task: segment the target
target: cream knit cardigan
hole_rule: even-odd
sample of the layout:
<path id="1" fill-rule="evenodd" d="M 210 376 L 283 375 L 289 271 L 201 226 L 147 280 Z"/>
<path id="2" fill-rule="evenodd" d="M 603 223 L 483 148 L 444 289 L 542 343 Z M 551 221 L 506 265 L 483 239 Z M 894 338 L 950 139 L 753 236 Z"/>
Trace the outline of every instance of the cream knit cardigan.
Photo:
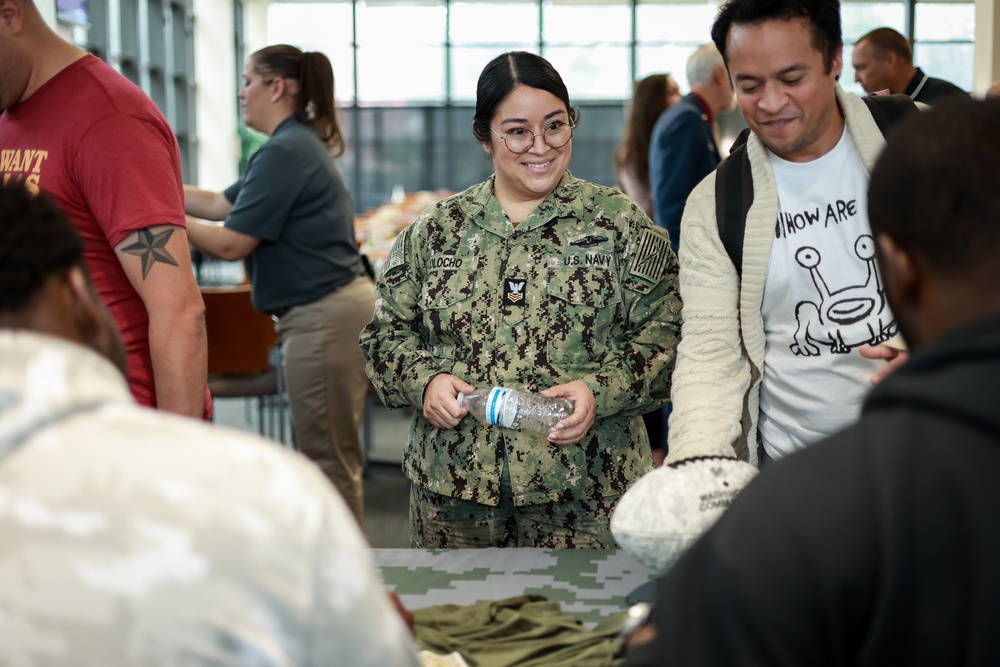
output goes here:
<path id="1" fill-rule="evenodd" d="M 715 212 L 715 171 L 707 176 L 688 197 L 682 220 L 679 250 L 679 278 L 683 307 L 682 337 L 678 347 L 672 392 L 673 410 L 669 423 L 669 462 L 695 456 L 718 455 L 737 457 L 758 465 L 757 428 L 759 413 L 759 387 L 764 361 L 765 339 L 761 310 L 765 279 L 778 211 L 777 186 L 763 146 L 757 136 L 751 133 L 747 146 L 754 186 L 754 199 L 747 216 L 743 255 L 742 284 L 719 238 Z M 844 92 L 838 83 L 835 96 L 869 174 L 886 142 L 864 103 L 858 96 Z"/>

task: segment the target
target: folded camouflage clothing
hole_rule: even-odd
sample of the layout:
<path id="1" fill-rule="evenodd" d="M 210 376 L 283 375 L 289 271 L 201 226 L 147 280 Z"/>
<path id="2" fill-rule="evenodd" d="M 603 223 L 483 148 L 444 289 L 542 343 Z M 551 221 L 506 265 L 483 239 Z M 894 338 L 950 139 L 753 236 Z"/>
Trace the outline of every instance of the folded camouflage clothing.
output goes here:
<path id="1" fill-rule="evenodd" d="M 622 656 L 618 635 L 625 617 L 624 613 L 613 614 L 593 629 L 588 629 L 576 618 L 562 612 L 559 604 L 539 595 L 523 595 L 490 602 L 482 602 L 470 605 L 441 605 L 413 610 L 417 638 L 421 648 L 443 654 L 458 651 L 472 667 L 611 667 L 621 664 Z"/>

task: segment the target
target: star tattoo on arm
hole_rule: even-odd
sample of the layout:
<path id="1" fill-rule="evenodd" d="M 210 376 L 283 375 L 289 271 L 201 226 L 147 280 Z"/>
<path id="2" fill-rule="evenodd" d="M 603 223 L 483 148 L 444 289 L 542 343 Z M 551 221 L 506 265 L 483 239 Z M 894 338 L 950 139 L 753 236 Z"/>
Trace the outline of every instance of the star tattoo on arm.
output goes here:
<path id="1" fill-rule="evenodd" d="M 165 263 L 174 266 L 179 266 L 165 247 L 175 229 L 171 228 L 155 234 L 146 229 L 138 230 L 138 241 L 122 248 L 122 252 L 140 257 L 142 262 L 142 278 L 145 280 L 153 264 L 157 262 Z"/>

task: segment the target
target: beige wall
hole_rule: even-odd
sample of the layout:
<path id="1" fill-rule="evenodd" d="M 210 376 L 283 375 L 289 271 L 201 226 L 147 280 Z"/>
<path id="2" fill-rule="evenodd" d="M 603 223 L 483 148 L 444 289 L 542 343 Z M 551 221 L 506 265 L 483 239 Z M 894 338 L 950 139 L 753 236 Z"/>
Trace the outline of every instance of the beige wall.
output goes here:
<path id="1" fill-rule="evenodd" d="M 974 69 L 974 93 L 983 94 L 993 81 L 1000 81 L 1000 0 L 976 0 L 976 15 Z"/>

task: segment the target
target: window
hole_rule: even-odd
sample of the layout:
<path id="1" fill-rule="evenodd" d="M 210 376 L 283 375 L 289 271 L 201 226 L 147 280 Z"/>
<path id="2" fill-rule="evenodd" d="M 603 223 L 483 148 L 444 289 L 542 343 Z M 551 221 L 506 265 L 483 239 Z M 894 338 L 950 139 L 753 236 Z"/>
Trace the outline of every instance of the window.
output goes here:
<path id="1" fill-rule="evenodd" d="M 197 178 L 193 25 L 192 0 L 108 0 L 88 3 L 90 25 L 76 25 L 71 32 L 76 44 L 100 57 L 140 87 L 158 106 L 174 130 L 180 150 L 182 172 L 185 182 L 195 182 Z"/>
<path id="2" fill-rule="evenodd" d="M 686 64 L 690 55 L 698 46 L 711 41 L 710 29 L 718 9 L 716 2 L 701 2 L 692 4 L 655 4 L 639 3 L 636 7 L 637 62 L 636 79 L 660 72 L 669 73 L 685 93 L 689 89 L 686 74 Z"/>
<path id="3" fill-rule="evenodd" d="M 880 27 L 889 27 L 905 34 L 905 21 L 906 7 L 903 2 L 846 2 L 841 5 L 843 38 L 845 44 L 843 56 L 844 65 L 840 84 L 845 90 L 861 95 L 866 94 L 860 84 L 855 81 L 855 74 L 852 64 L 853 45 L 856 40 L 871 30 Z"/>
<path id="4" fill-rule="evenodd" d="M 356 55 L 357 61 L 357 102 L 367 104 L 439 102 L 446 99 L 445 46 L 446 9 L 442 3 L 399 5 L 369 1 L 356 3 L 357 37 Z"/>
<path id="5" fill-rule="evenodd" d="M 293 44 L 304 50 L 322 52 L 330 59 L 334 73 L 336 97 L 341 104 L 350 104 L 355 98 L 354 61 L 354 11 L 351 2 L 339 2 L 313 3 L 289 3 L 271 4 L 268 9 L 268 44 L 284 43 Z M 242 62 L 237 63 L 242 70 Z"/>
<path id="6" fill-rule="evenodd" d="M 975 20 L 975 5 L 966 3 L 946 2 L 918 2 L 915 6 L 914 63 L 930 75 L 947 80 L 965 90 L 971 90 L 973 86 L 973 51 Z"/>
<path id="7" fill-rule="evenodd" d="M 631 94 L 631 5 L 623 2 L 604 4 L 585 4 L 563 0 L 546 0 L 542 6 L 542 54 L 550 61 L 566 83 L 572 100 L 626 100 Z"/>
<path id="8" fill-rule="evenodd" d="M 574 136 L 574 150 L 570 168 L 576 176 L 610 185 L 615 183 L 614 158 L 633 81 L 653 73 L 670 72 L 686 92 L 686 60 L 697 46 L 711 41 L 710 28 L 718 9 L 718 0 L 337 0 L 330 2 L 273 2 L 269 9 L 268 42 L 287 42 L 327 53 L 333 63 L 349 152 L 340 160 L 359 211 L 384 202 L 397 184 L 409 190 L 445 188 L 460 191 L 492 172 L 470 131 L 478 77 L 489 60 L 507 50 L 525 50 L 541 54 L 551 61 L 566 82 L 573 103 L 581 106 L 581 123 Z M 856 0 L 841 5 L 845 46 L 843 84 L 846 89 L 861 93 L 850 64 L 853 41 L 872 28 L 887 25 L 907 35 L 907 16 L 914 11 L 915 61 L 929 73 L 971 88 L 974 3 L 966 1 Z M 737 113 L 723 118 L 723 133 L 732 134 L 743 124 Z"/>

